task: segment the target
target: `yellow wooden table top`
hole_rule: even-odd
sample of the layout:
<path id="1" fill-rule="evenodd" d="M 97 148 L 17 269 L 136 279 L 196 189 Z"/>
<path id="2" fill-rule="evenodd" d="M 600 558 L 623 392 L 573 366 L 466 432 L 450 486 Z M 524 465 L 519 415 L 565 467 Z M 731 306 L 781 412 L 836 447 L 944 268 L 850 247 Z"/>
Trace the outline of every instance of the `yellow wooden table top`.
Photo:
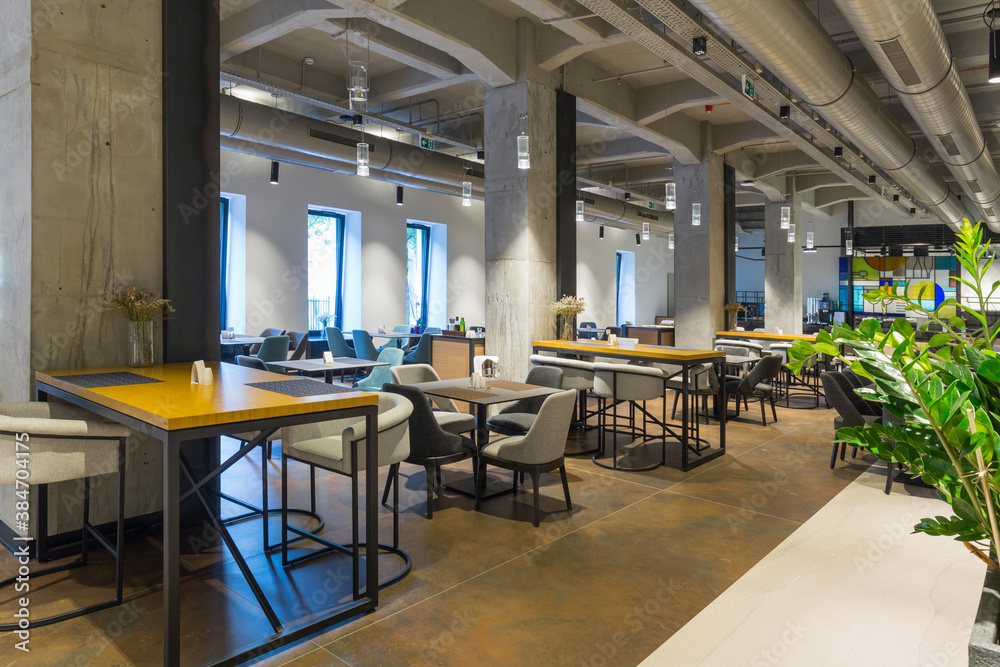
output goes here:
<path id="1" fill-rule="evenodd" d="M 225 363 L 207 362 L 215 376 L 213 385 L 199 385 L 190 383 L 192 362 L 182 362 L 143 368 L 115 367 L 76 369 L 44 372 L 36 370 L 35 381 L 46 384 L 166 430 L 174 430 L 302 414 L 377 404 L 377 394 L 359 391 L 303 397 L 295 397 L 246 385 L 246 383 L 302 379 Z M 59 376 L 110 372 L 129 372 L 162 380 L 158 382 L 88 389 L 59 379 Z"/>
<path id="2" fill-rule="evenodd" d="M 724 352 L 713 350 L 675 348 L 675 347 L 620 342 L 614 346 L 610 346 L 607 341 L 591 340 L 580 342 L 558 340 L 534 341 L 533 347 L 540 349 L 598 356 L 613 356 L 652 360 L 675 361 L 693 361 L 720 358 L 726 356 Z"/>
<path id="3" fill-rule="evenodd" d="M 740 338 L 770 340 L 783 340 L 787 341 L 804 340 L 815 342 L 816 338 L 816 334 L 781 334 L 766 332 L 728 331 L 717 331 L 716 336 L 720 338 Z"/>

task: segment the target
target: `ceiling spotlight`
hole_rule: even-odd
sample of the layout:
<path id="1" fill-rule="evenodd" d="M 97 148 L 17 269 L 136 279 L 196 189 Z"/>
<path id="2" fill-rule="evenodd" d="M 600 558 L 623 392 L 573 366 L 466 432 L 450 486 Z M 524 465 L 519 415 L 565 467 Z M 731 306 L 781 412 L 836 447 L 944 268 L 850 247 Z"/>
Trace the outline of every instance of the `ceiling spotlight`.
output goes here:
<path id="1" fill-rule="evenodd" d="M 909 210 L 911 215 L 915 215 L 917 211 L 917 209 L 915 208 L 910 208 Z"/>
<path id="2" fill-rule="evenodd" d="M 641 246 L 641 235 L 640 233 L 636 233 L 635 237 L 636 241 L 636 246 Z"/>
<path id="3" fill-rule="evenodd" d="M 875 184 L 876 182 L 876 175 L 869 175 L 868 180 L 869 184 Z"/>
<path id="4" fill-rule="evenodd" d="M 402 185 L 397 185 L 396 190 L 396 206 L 402 206 L 403 204 L 404 193 L 404 189 Z"/>
<path id="5" fill-rule="evenodd" d="M 485 150 L 481 149 L 477 151 L 477 159 L 480 160 L 485 160 Z"/>
<path id="6" fill-rule="evenodd" d="M 602 224 L 599 228 L 599 240 L 603 240 L 605 237 L 605 228 Z"/>
<path id="7" fill-rule="evenodd" d="M 842 146 L 838 146 L 834 148 L 834 157 L 839 158 L 843 157 L 843 148 Z"/>
<path id="8" fill-rule="evenodd" d="M 705 55 L 707 52 L 707 40 L 705 36 L 698 36 L 693 38 L 692 45 L 692 50 L 695 55 Z"/>
<path id="9" fill-rule="evenodd" d="M 271 161 L 270 184 L 275 184 L 275 185 L 279 183 L 279 161 Z"/>
<path id="10" fill-rule="evenodd" d="M 988 83 L 1000 83 L 1000 60 L 998 60 L 1000 41 L 1000 34 L 991 27 L 989 41 L 988 70 Z"/>
<path id="11" fill-rule="evenodd" d="M 790 106 L 784 105 L 779 107 L 779 118 L 784 119 L 788 119 L 790 116 Z"/>
<path id="12" fill-rule="evenodd" d="M 630 193 L 625 191 L 624 196 L 625 201 L 629 201 L 631 197 Z"/>
<path id="13" fill-rule="evenodd" d="M 741 187 L 750 187 L 754 185 L 754 181 L 749 179 L 745 179 L 740 182 Z"/>

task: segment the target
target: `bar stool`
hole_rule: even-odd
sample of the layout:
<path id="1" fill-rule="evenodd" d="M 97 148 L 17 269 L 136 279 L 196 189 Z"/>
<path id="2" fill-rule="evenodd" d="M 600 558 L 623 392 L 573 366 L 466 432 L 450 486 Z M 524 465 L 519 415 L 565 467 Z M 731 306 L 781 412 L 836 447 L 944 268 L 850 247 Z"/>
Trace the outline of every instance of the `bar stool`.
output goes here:
<path id="1" fill-rule="evenodd" d="M 618 464 L 617 446 L 618 424 L 617 405 L 628 402 L 630 412 L 626 431 L 635 438 L 641 436 L 641 442 L 648 441 L 647 424 L 648 418 L 665 428 L 665 374 L 660 368 L 623 364 L 613 364 L 598 362 L 594 364 L 594 393 L 599 397 L 601 405 L 598 411 L 599 423 L 599 441 L 598 452 L 591 458 L 595 464 L 606 469 L 637 471 L 651 470 L 665 464 L 665 441 L 661 441 L 661 460 L 653 465 L 642 467 L 623 467 Z M 608 411 L 611 410 L 613 435 L 612 448 L 612 462 L 609 466 L 598 459 L 606 453 L 605 440 Z M 664 399 L 663 419 L 657 420 L 646 408 L 646 402 L 658 398 Z M 642 414 L 642 429 L 635 425 L 635 410 Z"/>
<path id="2" fill-rule="evenodd" d="M 30 617 L 31 627 L 44 626 L 118 605 L 123 602 L 123 566 L 126 438 L 132 433 L 128 427 L 96 419 L 93 414 L 80 408 L 59 403 L 38 402 L 0 403 L 0 484 L 12 486 L 15 497 L 27 491 L 29 485 L 40 485 L 80 479 L 84 479 L 83 510 L 83 525 L 81 533 L 81 556 L 69 564 L 30 572 L 33 578 L 86 565 L 88 561 L 88 543 L 91 536 L 113 556 L 116 563 L 115 596 L 113 600 L 43 618 Z M 90 523 L 90 482 L 92 477 L 117 472 L 117 532 L 114 544 Z M 17 623 L 0 624 L 0 631 L 9 632 L 20 629 Z M 0 588 L 13 584 L 18 577 L 12 577 L 0 582 Z"/>
<path id="3" fill-rule="evenodd" d="M 579 428 L 588 428 L 587 423 L 589 418 L 597 414 L 597 411 L 588 411 L 588 393 L 594 388 L 594 362 L 533 354 L 529 358 L 533 366 L 547 366 L 562 369 L 562 388 L 578 391 L 575 426 Z M 596 449 L 570 453 L 566 456 L 576 456 L 596 452 Z"/>

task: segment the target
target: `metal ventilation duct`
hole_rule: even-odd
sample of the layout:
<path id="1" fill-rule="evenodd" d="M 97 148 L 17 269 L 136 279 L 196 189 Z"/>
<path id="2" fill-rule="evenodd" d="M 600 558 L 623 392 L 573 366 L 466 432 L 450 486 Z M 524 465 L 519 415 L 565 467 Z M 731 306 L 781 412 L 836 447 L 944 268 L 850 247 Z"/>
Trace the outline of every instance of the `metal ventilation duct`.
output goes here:
<path id="1" fill-rule="evenodd" d="M 1000 231 L 1000 180 L 975 117 L 967 92 L 962 83 L 944 33 L 929 0 L 834 0 L 912 116 L 969 197 L 979 205 L 985 221 L 993 231 Z"/>
<path id="2" fill-rule="evenodd" d="M 220 101 L 220 133 L 223 137 L 223 145 L 230 150 L 262 154 L 260 147 L 271 148 L 266 157 L 279 157 L 288 161 L 351 173 L 356 162 L 356 144 L 362 140 L 361 132 L 222 94 Z M 466 170 L 467 162 L 459 158 L 366 134 L 363 139 L 370 145 L 370 166 L 373 176 L 380 179 L 451 194 L 460 194 L 462 181 L 467 179 L 472 183 L 474 192 L 481 198 L 484 191 L 484 176 L 478 169 Z M 673 231 L 673 215 L 668 212 L 647 210 L 618 200 L 586 192 L 587 215 L 599 218 L 601 223 L 634 231 L 644 222 L 649 222 L 654 234 L 665 235 Z M 327 160 L 343 164 L 343 170 L 323 163 Z"/>
<path id="3" fill-rule="evenodd" d="M 850 62 L 801 0 L 770 0 L 766 2 L 747 2 L 743 0 L 691 0 L 700 9 L 823 116 L 831 124 L 869 155 L 934 214 L 946 223 L 959 224 L 966 214 L 964 206 L 943 180 L 917 151 L 915 144 L 862 77 L 855 72 Z"/>

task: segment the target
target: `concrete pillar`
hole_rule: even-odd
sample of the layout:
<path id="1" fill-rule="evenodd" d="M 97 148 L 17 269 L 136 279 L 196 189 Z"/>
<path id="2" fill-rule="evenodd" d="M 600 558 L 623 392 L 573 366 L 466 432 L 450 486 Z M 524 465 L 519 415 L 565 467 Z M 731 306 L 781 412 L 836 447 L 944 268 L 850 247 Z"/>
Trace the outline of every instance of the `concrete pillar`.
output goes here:
<path id="1" fill-rule="evenodd" d="M 556 262 L 557 252 L 555 176 L 556 172 L 556 92 L 531 63 L 535 52 L 533 30 L 529 21 L 522 20 L 517 23 L 518 81 L 512 85 L 488 90 L 485 97 L 485 232 L 487 353 L 499 356 L 503 375 L 519 380 L 528 372 L 532 341 L 556 337 L 556 320 L 548 305 L 556 299 Z M 530 169 L 518 169 L 515 139 L 523 128 L 528 133 L 530 145 Z"/>
<path id="2" fill-rule="evenodd" d="M 674 255 L 676 343 L 677 347 L 711 349 L 715 331 L 725 329 L 726 254 L 724 200 L 724 159 L 714 154 L 697 164 L 676 164 L 674 174 L 677 185 L 677 207 L 674 214 L 675 251 Z M 701 203 L 701 226 L 692 226 L 692 203 Z"/>
<path id="3" fill-rule="evenodd" d="M 802 246 L 805 235 L 804 224 L 801 213 L 801 197 L 794 193 L 786 202 L 765 201 L 765 328 L 773 332 L 777 327 L 787 334 L 802 334 Z M 780 208 L 785 205 L 790 206 L 796 237 L 794 242 L 788 242 L 788 230 L 780 229 Z"/>

